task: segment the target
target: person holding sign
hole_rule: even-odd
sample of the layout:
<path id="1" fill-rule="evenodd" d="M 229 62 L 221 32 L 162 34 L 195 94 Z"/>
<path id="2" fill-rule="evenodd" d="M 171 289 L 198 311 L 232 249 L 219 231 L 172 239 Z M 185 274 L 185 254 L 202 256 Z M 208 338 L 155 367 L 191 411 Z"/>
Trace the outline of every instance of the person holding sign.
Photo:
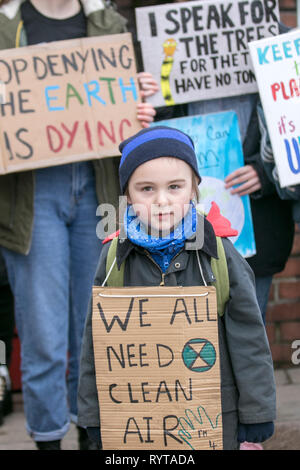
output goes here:
<path id="1" fill-rule="evenodd" d="M 247 260 L 255 275 L 257 294 L 262 316 L 265 323 L 267 306 L 273 275 L 283 270 L 292 248 L 294 229 L 291 213 L 291 206 L 289 202 L 280 200 L 276 193 L 276 189 L 269 179 L 263 167 L 260 156 L 260 135 L 256 107 L 259 95 L 255 93 L 195 102 L 188 104 L 188 115 L 208 114 L 231 110 L 237 113 L 244 155 L 245 165 L 226 177 L 225 182 L 225 188 L 231 190 L 231 193 L 241 196 L 246 195 L 250 196 L 251 209 L 256 247 L 256 254 Z M 272 217 L 275 212 L 277 217 Z"/>
<path id="2" fill-rule="evenodd" d="M 286 187 L 282 188 L 279 183 L 278 169 L 275 161 L 271 143 L 267 126 L 264 113 L 262 108 L 261 103 L 258 103 L 257 109 L 259 120 L 259 124 L 261 135 L 261 147 L 260 145 L 262 163 L 267 174 L 269 178 L 274 184 L 276 188 L 277 192 L 279 196 L 282 200 L 291 200 L 293 207 L 293 217 L 296 223 L 300 226 L 300 184 Z"/>
<path id="3" fill-rule="evenodd" d="M 174 103 L 187 103 L 187 112 L 188 116 L 213 114 L 224 111 L 233 111 L 237 114 L 244 154 L 245 165 L 228 176 L 225 181 L 226 187 L 235 196 L 249 195 L 256 246 L 256 255 L 246 258 L 255 274 L 259 305 L 264 319 L 273 275 L 283 270 L 292 248 L 293 228 L 289 201 L 281 201 L 266 174 L 261 163 L 259 153 L 260 138 L 257 121 L 250 119 L 256 108 L 257 88 L 254 74 L 248 61 L 248 42 L 262 37 L 277 34 L 279 13 L 276 1 L 264 2 L 219 2 L 199 1 L 189 2 L 174 0 L 168 2 L 170 6 L 154 7 L 152 12 L 149 8 L 141 8 L 137 10 L 138 35 L 142 45 L 144 62 L 148 62 L 148 68 L 158 77 L 159 72 L 156 64 L 160 63 L 150 49 L 159 42 L 163 45 L 165 54 L 160 54 L 162 66 L 161 71 L 161 92 L 154 97 L 158 106 L 164 98 L 172 108 Z M 271 216 L 276 211 L 277 218 Z M 283 30 L 280 23 L 279 31 Z"/>
<path id="4" fill-rule="evenodd" d="M 23 392 L 27 429 L 39 449 L 48 450 L 60 448 L 61 440 L 69 429 L 70 417 L 76 422 L 77 416 L 77 389 L 80 346 L 89 295 L 101 246 L 96 235 L 97 218 L 96 213 L 97 205 L 101 202 L 116 203 L 119 191 L 118 179 L 114 177 L 114 170 L 118 168 L 118 163 L 112 157 L 103 160 L 75 163 L 2 176 L 0 180 L 0 242 L 15 300 L 16 324 L 21 343 Z M 57 0 L 53 1 L 37 0 L 27 1 L 15 0 L 10 2 L 0 2 L 0 48 L 5 49 L 54 41 L 121 33 L 126 30 L 126 20 L 102 0 Z M 138 118 L 146 128 L 153 119 L 155 112 L 152 106 L 141 102 L 137 107 Z M 86 448 L 86 433 L 81 431 L 81 448 Z M 68 366 L 68 392 L 66 388 L 66 372 Z"/>
<path id="5" fill-rule="evenodd" d="M 257 298 L 264 323 L 266 322 L 266 313 L 273 275 L 283 270 L 292 248 L 294 233 L 294 225 L 292 215 L 292 207 L 290 202 L 281 200 L 277 195 L 275 186 L 269 179 L 261 161 L 260 154 L 261 137 L 259 129 L 257 111 L 258 93 L 240 95 L 190 103 L 188 105 L 188 114 L 192 115 L 212 113 L 229 110 L 235 111 L 238 117 L 244 156 L 245 165 L 232 173 L 225 179 L 225 187 L 238 196 L 249 195 L 250 201 L 256 247 L 256 255 L 246 259 L 254 273 Z M 284 31 L 284 26 L 279 22 L 279 31 Z M 251 445 L 245 444 L 250 449 Z"/>
<path id="6" fill-rule="evenodd" d="M 124 232 L 118 238 L 105 244 L 101 254 L 94 284 L 102 286 L 107 284 L 114 287 L 153 286 L 209 286 L 216 281 L 220 299 L 226 290 L 221 277 L 216 280 L 212 270 L 213 263 L 223 253 L 230 286 L 227 301 L 224 306 L 218 299 L 218 324 L 220 349 L 223 449 L 238 449 L 238 443 L 244 441 L 261 442 L 273 435 L 275 414 L 275 389 L 272 360 L 265 330 L 256 297 L 253 273 L 247 262 L 240 256 L 226 236 L 232 232 L 225 223 L 217 224 L 223 238 L 216 237 L 213 226 L 208 220 L 196 211 L 195 205 L 198 185 L 201 180 L 193 143 L 189 136 L 179 130 L 162 126 L 143 130 L 120 144 L 122 155 L 119 169 L 120 183 L 123 194 L 127 197 L 128 205 L 124 215 Z M 92 333 L 92 309 L 90 305 L 86 323 L 82 349 L 78 401 L 80 426 L 87 427 L 89 434 L 100 445 L 99 407 L 96 383 Z M 112 270 L 107 268 L 107 259 L 111 252 L 110 247 L 116 239 L 116 247 L 112 258 L 118 271 L 124 269 L 123 281 L 116 277 L 110 281 Z M 172 449 L 172 444 L 178 436 L 174 427 L 172 434 L 169 429 L 165 444 L 166 449 Z"/>

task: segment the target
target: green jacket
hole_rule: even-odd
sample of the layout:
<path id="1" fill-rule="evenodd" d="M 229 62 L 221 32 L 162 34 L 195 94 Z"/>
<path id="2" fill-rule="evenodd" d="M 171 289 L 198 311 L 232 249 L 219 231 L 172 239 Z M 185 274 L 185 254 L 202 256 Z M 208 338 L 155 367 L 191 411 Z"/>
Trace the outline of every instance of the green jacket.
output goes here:
<path id="1" fill-rule="evenodd" d="M 30 250 L 34 213 L 34 198 L 35 176 L 34 171 L 27 171 L 0 176 L 0 245 L 8 249 L 24 254 L 28 254 Z M 96 180 L 96 190 L 99 203 L 108 202 L 117 205 L 119 190 L 118 170 L 119 162 L 119 157 L 112 157 L 93 161 Z M 121 33 L 126 31 L 126 20 L 112 8 L 105 8 L 93 11 L 93 2 L 87 2 L 84 6 L 87 17 L 87 36 L 96 36 Z M 20 8 L 16 11 L 6 11 L 10 8 L 9 4 L 0 8 L 0 50 L 22 46 L 27 44 L 25 31 L 21 19 Z M 23 1 L 19 0 L 19 7 Z"/>

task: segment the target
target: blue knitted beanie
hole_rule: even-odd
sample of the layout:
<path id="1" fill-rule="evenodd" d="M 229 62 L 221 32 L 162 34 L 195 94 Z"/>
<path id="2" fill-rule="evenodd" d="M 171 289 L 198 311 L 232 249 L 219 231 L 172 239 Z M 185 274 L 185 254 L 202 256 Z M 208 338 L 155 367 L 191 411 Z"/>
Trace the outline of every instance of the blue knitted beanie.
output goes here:
<path id="1" fill-rule="evenodd" d="M 191 166 L 198 178 L 200 184 L 201 178 L 199 174 L 193 141 L 188 135 L 179 130 L 163 126 L 157 126 L 141 130 L 133 136 L 125 140 L 119 145 L 119 149 L 122 155 L 119 170 L 120 185 L 123 194 L 125 190 L 130 177 L 137 167 L 146 162 L 153 159 L 163 157 L 174 157 L 182 160 Z"/>

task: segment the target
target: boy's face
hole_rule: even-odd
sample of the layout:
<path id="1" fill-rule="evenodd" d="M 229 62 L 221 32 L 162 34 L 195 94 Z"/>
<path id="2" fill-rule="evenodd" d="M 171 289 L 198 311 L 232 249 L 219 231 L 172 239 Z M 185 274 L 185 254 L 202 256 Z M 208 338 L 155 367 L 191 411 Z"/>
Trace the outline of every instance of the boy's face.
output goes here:
<path id="1" fill-rule="evenodd" d="M 194 198 L 193 183 L 193 172 L 190 166 L 185 162 L 179 159 L 172 157 L 161 157 L 146 162 L 138 167 L 131 176 L 128 186 L 128 202 L 132 204 L 135 212 L 144 225 L 162 233 L 169 233 L 183 218 L 189 209 L 190 200 Z"/>

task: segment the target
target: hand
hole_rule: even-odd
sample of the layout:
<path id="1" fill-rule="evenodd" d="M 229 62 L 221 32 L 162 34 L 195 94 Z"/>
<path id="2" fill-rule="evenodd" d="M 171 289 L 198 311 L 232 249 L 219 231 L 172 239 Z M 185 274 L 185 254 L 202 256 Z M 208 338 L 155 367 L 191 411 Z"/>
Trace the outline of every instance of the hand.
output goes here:
<path id="1" fill-rule="evenodd" d="M 237 194 L 240 196 L 250 194 L 262 188 L 261 183 L 256 170 L 250 165 L 245 165 L 247 166 L 241 167 L 233 172 L 225 178 L 225 188 L 228 189 L 236 185 L 241 185 L 231 191 L 231 194 Z"/>
<path id="2" fill-rule="evenodd" d="M 265 422 L 267 423 L 245 424 L 239 423 L 238 428 L 238 442 L 246 442 L 244 441 L 250 442 L 259 443 L 263 442 L 268 439 L 273 435 L 274 431 L 274 422 Z"/>
<path id="3" fill-rule="evenodd" d="M 150 123 L 153 122 L 156 112 L 153 106 L 149 103 L 139 103 L 137 106 L 137 117 L 140 122 L 141 120 L 142 127 L 146 128 L 149 127 Z"/>
<path id="4" fill-rule="evenodd" d="M 146 72 L 142 72 L 138 74 L 138 80 L 141 90 L 141 97 L 144 98 L 154 95 L 155 93 L 159 91 L 159 86 L 157 82 L 153 77 L 152 74 Z"/>

